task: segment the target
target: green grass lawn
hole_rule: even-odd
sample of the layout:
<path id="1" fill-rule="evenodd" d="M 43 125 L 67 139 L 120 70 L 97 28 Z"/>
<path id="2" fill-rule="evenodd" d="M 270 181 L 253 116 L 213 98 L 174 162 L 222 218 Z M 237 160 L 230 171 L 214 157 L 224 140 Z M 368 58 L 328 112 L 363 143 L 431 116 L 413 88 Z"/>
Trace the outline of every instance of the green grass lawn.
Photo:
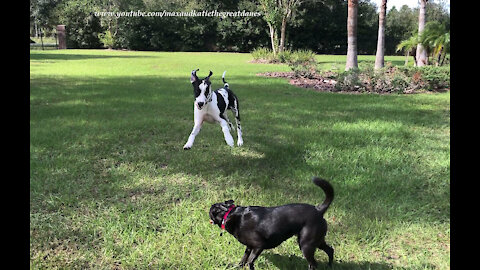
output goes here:
<path id="1" fill-rule="evenodd" d="M 259 77 L 255 73 L 290 70 L 286 65 L 252 64 L 250 54 L 221 53 L 139 52 L 96 50 L 30 51 L 30 269 L 234 269 L 245 249 L 232 235 L 225 234 L 220 238 L 220 229 L 209 224 L 208 210 L 211 204 L 233 198 L 237 205 L 272 206 L 296 202 L 318 204 L 324 200 L 323 192 L 310 181 L 314 175 L 331 180 L 336 196 L 325 217 L 329 225 L 326 241 L 336 249 L 333 269 L 450 269 L 450 93 L 406 95 L 348 94 L 322 93 L 290 86 L 286 79 Z M 212 82 L 214 89 L 221 86 L 221 73 L 227 69 L 226 79 L 240 100 L 244 146 L 231 148 L 225 144 L 220 126 L 205 124 L 190 152 L 182 149 L 193 126 L 193 90 L 189 81 L 191 70 L 199 68 L 199 77 L 208 75 L 209 70 L 213 71 Z M 308 269 L 294 236 L 275 249 L 264 251 L 256 263 L 257 269 Z M 342 70 L 346 56 L 317 56 L 321 64 L 338 63 Z M 320 269 L 326 269 L 327 255 L 318 249 L 316 256 Z M 386 58 L 403 66 L 404 56 Z M 374 61 L 374 56 L 362 56 L 359 61 Z"/>

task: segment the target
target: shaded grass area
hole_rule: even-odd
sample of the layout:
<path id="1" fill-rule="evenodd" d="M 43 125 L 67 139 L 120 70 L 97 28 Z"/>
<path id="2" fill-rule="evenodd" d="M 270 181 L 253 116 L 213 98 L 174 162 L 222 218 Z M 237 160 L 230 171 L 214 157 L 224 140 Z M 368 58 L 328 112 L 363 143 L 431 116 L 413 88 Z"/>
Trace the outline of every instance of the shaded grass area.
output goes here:
<path id="1" fill-rule="evenodd" d="M 236 204 L 272 206 L 294 202 L 317 204 L 323 200 L 323 193 L 310 182 L 313 175 L 330 179 L 337 196 L 325 216 L 329 225 L 327 240 L 336 250 L 334 269 L 449 269 L 449 149 L 449 94 L 393 95 L 347 95 L 315 92 L 290 86 L 287 81 L 254 76 L 258 72 L 288 70 L 287 66 L 247 63 L 252 58 L 247 54 L 126 52 L 87 50 L 31 51 L 30 138 L 30 216 L 31 268 L 205 269 L 231 269 L 241 258 L 245 248 L 230 235 L 219 236 L 220 230 L 208 224 L 208 208 L 215 202 L 234 199 Z M 192 105 L 193 97 L 188 75 L 195 68 L 200 68 L 199 75 L 213 71 L 213 87 L 221 87 L 221 73 L 227 69 L 227 80 L 239 98 L 245 146 L 231 149 L 225 144 L 219 125 L 204 125 L 191 151 L 181 150 L 193 125 Z M 256 263 L 257 269 L 306 269 L 307 265 L 293 237 L 274 250 L 265 251 Z M 321 268 L 326 266 L 327 256 L 319 251 L 315 254 Z"/>

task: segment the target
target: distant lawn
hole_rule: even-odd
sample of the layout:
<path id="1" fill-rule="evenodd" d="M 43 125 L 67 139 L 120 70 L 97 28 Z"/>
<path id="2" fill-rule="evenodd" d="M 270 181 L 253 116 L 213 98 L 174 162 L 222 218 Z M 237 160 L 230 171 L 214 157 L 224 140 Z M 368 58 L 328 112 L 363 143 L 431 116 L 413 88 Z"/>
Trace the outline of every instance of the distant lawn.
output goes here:
<path id="1" fill-rule="evenodd" d="M 30 269 L 234 269 L 245 249 L 229 234 L 219 237 L 220 229 L 209 224 L 208 211 L 211 204 L 233 198 L 236 204 L 271 206 L 295 202 L 318 204 L 323 200 L 323 192 L 310 182 L 313 175 L 329 179 L 334 187 L 336 196 L 325 217 L 330 227 L 326 239 L 335 249 L 334 269 L 450 269 L 450 94 L 387 95 L 322 93 L 290 86 L 286 79 L 255 76 L 262 71 L 289 71 L 286 65 L 252 64 L 250 54 L 224 53 L 136 52 L 97 50 L 30 51 Z M 245 146 L 231 149 L 225 143 L 219 126 L 205 124 L 191 151 L 181 150 L 193 126 L 193 91 L 189 81 L 190 71 L 199 67 L 199 77 L 213 70 L 212 87 L 220 88 L 222 71 L 227 70 L 226 79 L 239 98 Z M 276 249 L 264 251 L 257 261 L 257 269 L 308 269 L 294 236 Z M 346 56 L 321 56 L 317 59 L 327 66 L 336 61 L 342 70 Z M 327 256 L 320 250 L 315 255 L 321 269 L 326 269 Z M 404 57 L 387 57 L 395 64 L 403 65 Z M 374 56 L 361 56 L 359 60 L 374 61 Z"/>
<path id="2" fill-rule="evenodd" d="M 43 43 L 51 43 L 55 44 L 57 42 L 55 37 L 43 37 Z M 39 44 L 41 44 L 42 40 L 42 38 L 38 37 L 30 37 L 30 39 Z"/>

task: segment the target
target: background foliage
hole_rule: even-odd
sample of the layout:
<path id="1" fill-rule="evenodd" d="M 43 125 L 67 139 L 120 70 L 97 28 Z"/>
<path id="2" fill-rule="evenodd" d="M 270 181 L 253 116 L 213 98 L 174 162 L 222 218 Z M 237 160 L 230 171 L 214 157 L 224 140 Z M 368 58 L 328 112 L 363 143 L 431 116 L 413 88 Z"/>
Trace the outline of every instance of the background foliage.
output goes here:
<path id="1" fill-rule="evenodd" d="M 66 24 L 69 48 L 92 48 L 111 47 L 110 44 L 103 44 L 99 36 L 105 37 L 105 33 L 110 32 L 113 39 L 113 48 L 136 50 L 177 51 L 216 51 L 249 52 L 256 47 L 269 47 L 269 36 L 267 24 L 263 17 L 127 17 L 95 17 L 93 13 L 97 11 L 187 11 L 196 10 L 241 11 L 262 12 L 259 1 L 251 0 L 227 0 L 223 1 L 203 0 L 188 1 L 182 0 L 159 1 L 137 0 L 34 0 L 30 2 L 30 18 L 32 35 L 35 35 L 35 29 L 42 29 L 47 35 L 53 33 L 56 25 Z M 346 50 L 346 27 L 347 1 L 329 0 L 307 0 L 302 2 L 287 27 L 286 36 L 286 49 L 309 49 L 320 54 L 344 54 Z M 387 13 L 386 40 L 386 55 L 400 54 L 396 50 L 396 45 L 416 32 L 418 17 L 418 10 L 404 6 L 399 9 L 393 8 Z M 378 29 L 377 5 L 369 0 L 360 1 L 358 15 L 358 46 L 359 54 L 375 54 L 377 33 Z M 437 21 L 449 28 L 450 16 L 442 4 L 429 1 L 427 9 L 427 21 Z"/>

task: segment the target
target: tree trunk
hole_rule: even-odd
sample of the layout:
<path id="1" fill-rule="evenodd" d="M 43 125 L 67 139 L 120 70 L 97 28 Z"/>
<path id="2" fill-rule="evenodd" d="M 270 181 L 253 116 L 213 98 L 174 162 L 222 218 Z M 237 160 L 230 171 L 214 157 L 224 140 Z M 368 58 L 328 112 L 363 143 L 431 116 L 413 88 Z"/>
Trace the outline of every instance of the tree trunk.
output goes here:
<path id="1" fill-rule="evenodd" d="M 446 53 L 447 55 L 446 50 L 443 54 L 441 61 L 440 66 L 443 66 L 444 61 L 446 57 Z"/>
<path id="2" fill-rule="evenodd" d="M 275 36 L 275 32 L 276 32 L 272 24 L 268 23 L 269 28 L 270 32 L 270 36 L 272 47 L 273 54 L 276 56 L 276 48 L 275 43 L 276 39 Z"/>
<path id="3" fill-rule="evenodd" d="M 417 66 L 416 49 L 414 49 L 412 53 L 412 55 L 414 59 L 414 66 Z"/>
<path id="4" fill-rule="evenodd" d="M 358 0 L 348 0 L 348 4 L 347 27 L 347 57 L 346 66 L 345 70 L 348 70 L 352 68 L 358 68 L 357 53 L 357 26 L 358 4 Z"/>
<path id="5" fill-rule="evenodd" d="M 280 41 L 279 50 L 277 51 L 282 52 L 283 52 L 285 43 L 285 38 L 286 26 L 287 18 L 284 16 L 282 20 L 281 31 Z"/>
<path id="6" fill-rule="evenodd" d="M 443 51 L 443 46 L 438 53 L 438 54 L 435 65 L 438 66 L 440 65 L 441 58 Z"/>
<path id="7" fill-rule="evenodd" d="M 419 0 L 420 4 L 419 15 L 419 24 L 418 33 L 420 36 L 425 27 L 426 19 L 426 4 L 428 0 Z M 426 49 L 424 48 L 422 44 L 418 44 L 417 46 L 417 50 L 416 55 L 417 66 L 424 66 L 428 64 L 428 58 Z"/>
<path id="8" fill-rule="evenodd" d="M 382 0 L 382 2 L 379 13 L 379 23 L 378 34 L 377 47 L 375 63 L 375 69 L 379 69 L 384 67 L 384 61 L 385 39 L 385 34 L 386 16 L 387 0 Z"/>
<path id="9" fill-rule="evenodd" d="M 406 67 L 408 64 L 409 52 L 411 51 L 407 50 L 405 64 Z"/>
<path id="10" fill-rule="evenodd" d="M 36 38 L 38 38 L 38 29 L 36 21 L 37 21 L 37 19 L 35 16 L 34 21 L 35 35 Z"/>
<path id="11" fill-rule="evenodd" d="M 44 50 L 43 36 L 43 32 L 41 27 L 40 29 L 40 33 L 41 45 L 42 50 Z"/>

